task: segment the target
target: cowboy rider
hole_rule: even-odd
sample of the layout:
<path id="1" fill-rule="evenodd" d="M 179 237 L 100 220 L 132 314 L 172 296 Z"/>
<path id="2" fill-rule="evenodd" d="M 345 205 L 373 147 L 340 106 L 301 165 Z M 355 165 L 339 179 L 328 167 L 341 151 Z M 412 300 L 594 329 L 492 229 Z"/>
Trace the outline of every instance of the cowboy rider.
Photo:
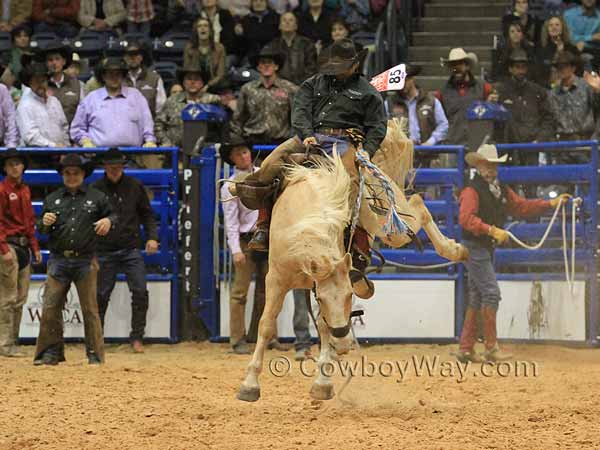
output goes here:
<path id="1" fill-rule="evenodd" d="M 296 153 L 303 153 L 308 145 L 320 145 L 326 149 L 330 149 L 335 145 L 352 180 L 351 195 L 351 205 L 358 192 L 358 173 L 355 165 L 354 156 L 357 151 L 367 158 L 371 157 L 378 149 L 387 132 L 387 121 L 381 96 L 357 70 L 365 54 L 364 50 L 358 54 L 352 40 L 342 39 L 324 50 L 319 57 L 319 73 L 306 80 L 301 86 L 294 99 L 292 110 L 292 126 L 296 135 L 278 146 L 264 161 L 260 169 L 246 179 L 266 185 L 271 184 L 283 168 L 285 155 Z M 268 247 L 268 232 L 272 205 L 259 210 L 257 229 L 248 247 L 257 251 L 266 251 Z M 359 227 L 355 236 L 362 234 L 367 233 Z M 364 242 L 369 240 L 359 239 Z"/>

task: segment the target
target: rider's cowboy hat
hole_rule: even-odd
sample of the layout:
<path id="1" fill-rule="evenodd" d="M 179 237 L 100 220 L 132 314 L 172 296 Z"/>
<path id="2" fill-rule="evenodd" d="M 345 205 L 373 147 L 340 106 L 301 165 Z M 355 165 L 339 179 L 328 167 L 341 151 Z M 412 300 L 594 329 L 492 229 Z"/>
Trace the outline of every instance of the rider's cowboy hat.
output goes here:
<path id="1" fill-rule="evenodd" d="M 5 163 L 8 159 L 17 158 L 21 160 L 24 166 L 24 170 L 27 170 L 29 162 L 29 160 L 25 153 L 19 151 L 15 148 L 10 148 L 5 151 L 0 153 L 0 174 L 6 175 L 4 168 Z"/>
<path id="2" fill-rule="evenodd" d="M 345 38 L 335 42 L 321 52 L 318 59 L 319 65 L 319 73 L 326 75 L 338 75 L 348 70 L 355 64 L 360 64 L 368 52 L 368 49 L 364 49 L 357 53 L 353 40 Z"/>
<path id="3" fill-rule="evenodd" d="M 233 133 L 230 137 L 229 142 L 222 144 L 220 148 L 220 154 L 221 158 L 231 166 L 235 165 L 233 161 L 230 158 L 231 153 L 235 147 L 243 146 L 249 148 L 250 147 L 244 138 Z"/>
<path id="4" fill-rule="evenodd" d="M 94 164 L 89 161 L 85 161 L 81 156 L 77 154 L 72 153 L 68 154 L 61 159 L 59 166 L 57 169 L 58 173 L 62 175 L 63 170 L 68 167 L 78 167 L 85 171 L 84 179 L 92 174 L 94 170 Z"/>
<path id="5" fill-rule="evenodd" d="M 471 52 L 467 53 L 463 48 L 452 48 L 449 53 L 448 59 L 440 58 L 442 65 L 446 65 L 453 62 L 466 61 L 472 65 L 477 64 L 478 60 L 476 54 Z"/>
<path id="6" fill-rule="evenodd" d="M 271 44 L 267 44 L 267 45 L 263 47 L 259 54 L 249 57 L 249 61 L 253 67 L 257 67 L 260 59 L 272 59 L 275 64 L 281 68 L 285 61 L 285 55 L 282 53 Z"/>
<path id="7" fill-rule="evenodd" d="M 499 158 L 496 146 L 491 144 L 482 144 L 476 152 L 472 152 L 468 153 L 465 157 L 466 162 L 471 166 L 475 166 L 479 163 L 483 162 L 496 163 L 504 163 L 508 160 L 508 155 L 506 154 Z"/>

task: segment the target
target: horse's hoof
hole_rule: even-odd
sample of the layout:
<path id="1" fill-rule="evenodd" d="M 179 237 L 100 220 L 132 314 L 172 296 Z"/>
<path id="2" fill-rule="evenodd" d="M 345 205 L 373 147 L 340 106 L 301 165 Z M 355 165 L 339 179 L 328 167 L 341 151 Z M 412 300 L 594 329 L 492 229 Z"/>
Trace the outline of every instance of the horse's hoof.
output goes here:
<path id="1" fill-rule="evenodd" d="M 250 402 L 254 402 L 260 399 L 260 387 L 247 387 L 242 385 L 239 390 L 237 397 L 238 400 Z"/>
<path id="2" fill-rule="evenodd" d="M 314 383 L 311 388 L 310 394 L 313 399 L 320 400 L 329 400 L 333 398 L 335 394 L 333 384 L 320 384 Z"/>

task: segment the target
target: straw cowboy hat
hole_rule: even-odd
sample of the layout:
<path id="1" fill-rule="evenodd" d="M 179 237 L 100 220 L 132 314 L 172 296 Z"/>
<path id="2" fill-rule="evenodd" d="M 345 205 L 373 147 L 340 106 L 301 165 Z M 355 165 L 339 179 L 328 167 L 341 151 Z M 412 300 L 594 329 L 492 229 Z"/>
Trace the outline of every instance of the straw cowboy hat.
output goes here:
<path id="1" fill-rule="evenodd" d="M 350 39 L 345 38 L 335 42 L 321 52 L 318 59 L 320 73 L 326 75 L 337 75 L 349 70 L 355 63 L 361 63 L 368 52 L 368 49 L 364 49 L 357 53 L 354 42 Z"/>
<path id="2" fill-rule="evenodd" d="M 475 53 L 471 52 L 467 53 L 463 48 L 452 48 L 449 53 L 448 59 L 440 58 L 441 64 L 446 65 L 453 62 L 466 61 L 473 65 L 478 63 L 478 59 Z"/>
<path id="3" fill-rule="evenodd" d="M 483 162 L 496 163 L 505 163 L 509 157 L 506 154 L 499 158 L 496 146 L 491 144 L 482 144 L 476 152 L 472 152 L 468 153 L 465 157 L 466 162 L 470 165 L 475 167 L 479 163 Z"/>

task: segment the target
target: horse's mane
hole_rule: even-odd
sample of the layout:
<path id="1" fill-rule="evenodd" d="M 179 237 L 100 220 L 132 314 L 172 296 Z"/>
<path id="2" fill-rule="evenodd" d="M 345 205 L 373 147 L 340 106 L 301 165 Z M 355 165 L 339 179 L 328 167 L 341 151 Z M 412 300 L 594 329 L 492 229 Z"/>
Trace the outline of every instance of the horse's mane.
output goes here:
<path id="1" fill-rule="evenodd" d="M 326 157 L 316 163 L 316 167 L 309 168 L 298 165 L 289 166 L 286 178 L 288 186 L 302 182 L 311 184 L 318 197 L 313 200 L 318 206 L 318 210 L 302 217 L 290 230 L 290 241 L 294 243 L 287 251 L 288 256 L 301 261 L 302 271 L 308 275 L 318 278 L 327 277 L 345 254 L 340 254 L 340 245 L 343 245 L 343 231 L 349 222 L 351 211 L 348 204 L 350 189 L 350 178 L 338 154 L 334 153 L 333 157 Z"/>

